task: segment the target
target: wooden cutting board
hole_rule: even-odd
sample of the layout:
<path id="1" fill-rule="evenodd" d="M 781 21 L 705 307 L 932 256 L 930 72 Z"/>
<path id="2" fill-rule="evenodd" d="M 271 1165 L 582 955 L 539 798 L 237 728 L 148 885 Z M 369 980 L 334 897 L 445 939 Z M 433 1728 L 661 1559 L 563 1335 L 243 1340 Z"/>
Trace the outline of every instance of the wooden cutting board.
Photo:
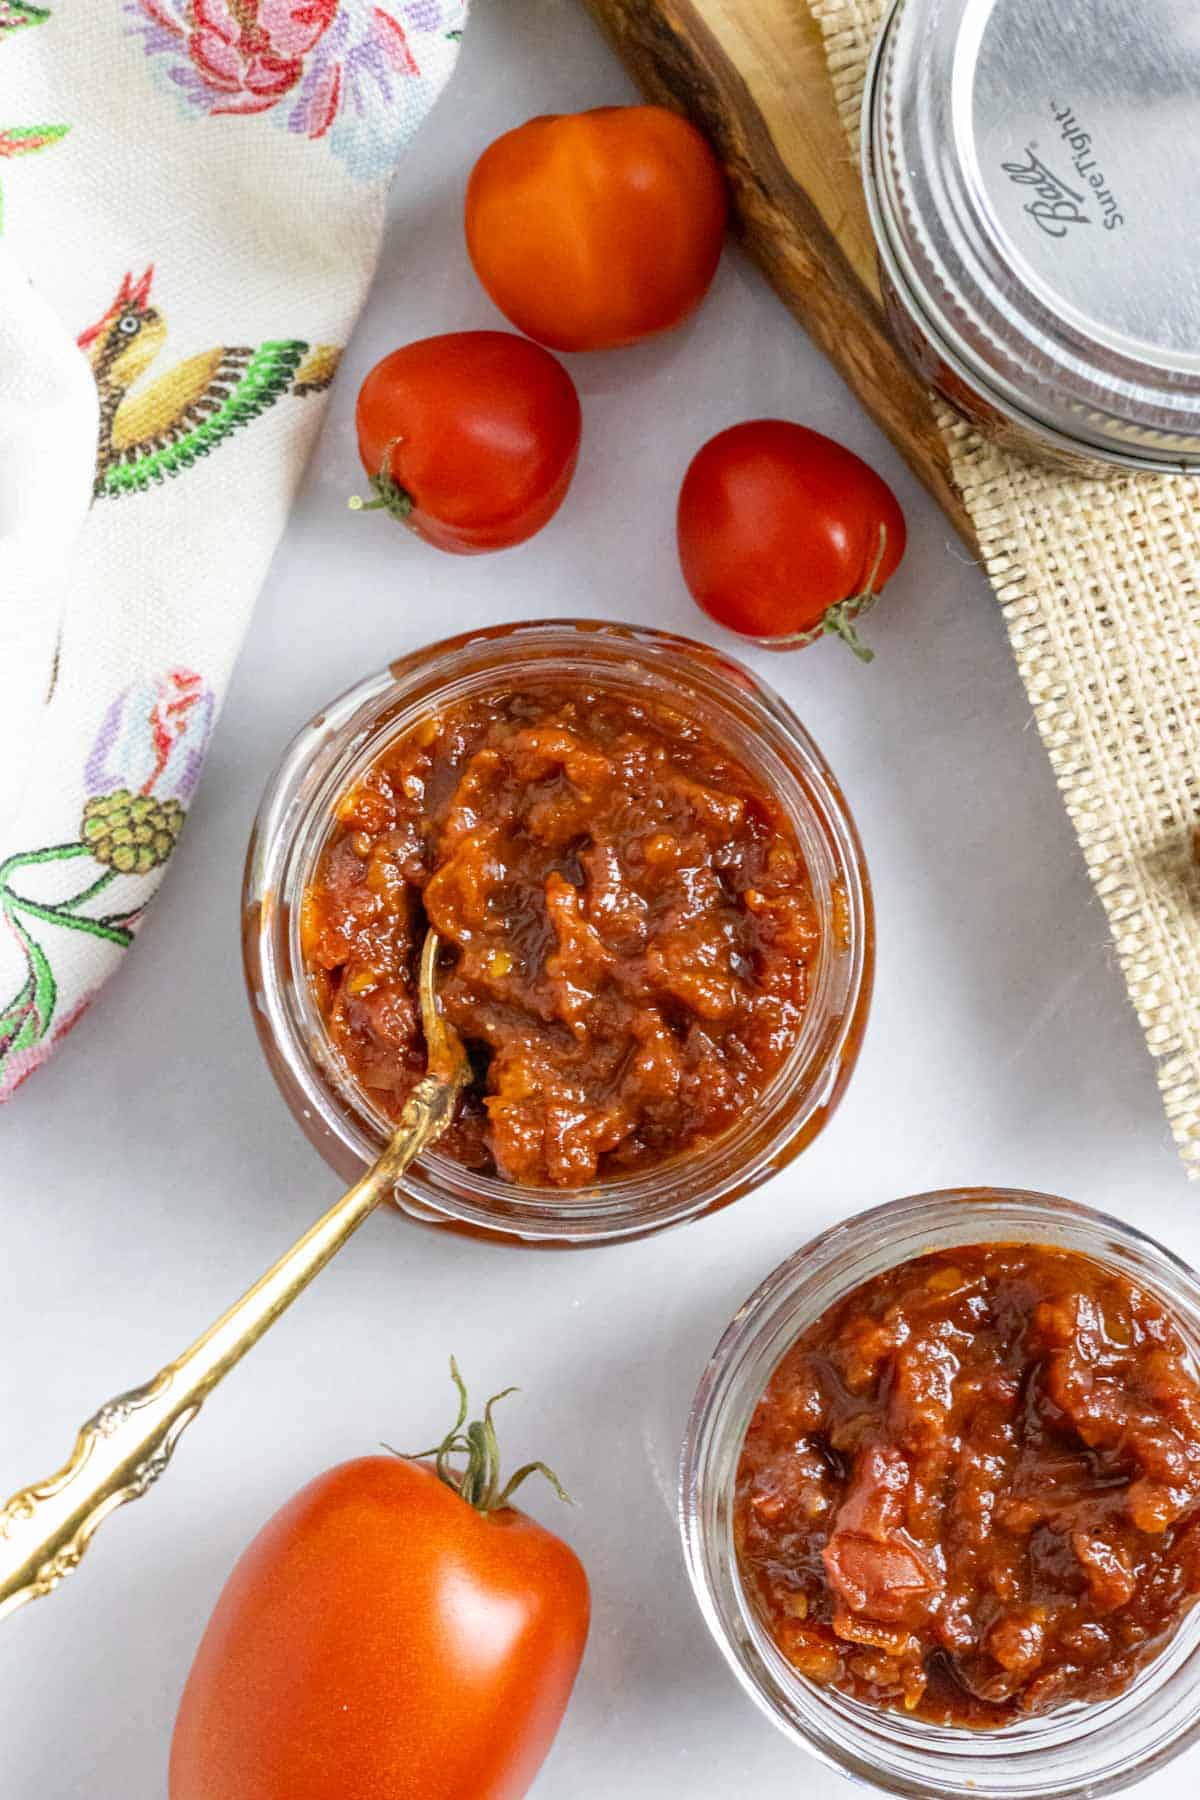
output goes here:
<path id="1" fill-rule="evenodd" d="M 586 0 L 648 98 L 686 114 L 704 131 L 726 167 L 740 234 L 782 298 L 933 494 L 973 551 L 975 534 L 954 481 L 927 390 L 900 354 L 889 333 L 881 307 L 874 248 L 858 171 L 837 114 L 818 27 L 804 0 Z"/>

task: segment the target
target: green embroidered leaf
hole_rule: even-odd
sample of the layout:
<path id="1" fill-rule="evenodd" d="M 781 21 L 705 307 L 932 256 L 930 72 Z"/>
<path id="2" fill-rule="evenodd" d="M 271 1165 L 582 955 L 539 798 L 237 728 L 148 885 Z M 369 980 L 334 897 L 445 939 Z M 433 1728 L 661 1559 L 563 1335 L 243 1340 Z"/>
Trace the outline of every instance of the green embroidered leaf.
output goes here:
<path id="1" fill-rule="evenodd" d="M 126 949 L 133 940 L 132 932 L 113 926 L 17 895 L 10 893 L 5 896 L 5 905 L 11 914 L 18 910 L 45 922 L 99 938 Z"/>
<path id="2" fill-rule="evenodd" d="M 25 27 L 45 23 L 51 15 L 49 9 L 31 3 L 27 0 L 0 0 L 0 41 L 9 32 Z"/>
<path id="3" fill-rule="evenodd" d="M 7 1052 L 11 1049 L 18 1034 L 26 1023 L 30 1014 L 34 989 L 34 977 L 30 971 L 22 988 L 0 1015 L 0 1067 Z"/>
<path id="4" fill-rule="evenodd" d="M 109 866 L 90 886 L 72 897 L 58 903 L 57 910 L 61 912 L 78 912 L 81 907 L 106 889 L 117 877 L 117 871 Z"/>
<path id="5" fill-rule="evenodd" d="M 0 890 L 6 886 L 12 873 L 23 867 L 38 866 L 91 855 L 89 847 L 82 842 L 74 841 L 66 844 L 42 847 L 35 850 L 15 853 L 0 864 Z"/>
<path id="6" fill-rule="evenodd" d="M 33 937 L 13 909 L 13 896 L 5 892 L 3 899 L 4 910 L 24 950 L 29 968 L 27 1007 L 24 1021 L 10 1044 L 5 1047 L 5 1054 L 18 1052 L 40 1042 L 49 1029 L 57 1000 L 57 985 L 51 965 L 40 945 Z"/>
<path id="7" fill-rule="evenodd" d="M 64 138 L 70 130 L 69 125 L 0 126 L 0 158 L 10 159 L 42 149 Z"/>

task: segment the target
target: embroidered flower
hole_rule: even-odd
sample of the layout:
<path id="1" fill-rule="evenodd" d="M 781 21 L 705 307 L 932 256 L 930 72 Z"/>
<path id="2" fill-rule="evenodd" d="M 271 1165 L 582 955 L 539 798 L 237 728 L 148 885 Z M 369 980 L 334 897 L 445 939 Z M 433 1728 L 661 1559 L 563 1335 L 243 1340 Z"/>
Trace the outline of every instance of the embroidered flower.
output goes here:
<path id="1" fill-rule="evenodd" d="M 219 0 L 123 0 L 130 27 L 188 107 L 208 115 L 274 113 L 277 122 L 293 134 L 328 141 L 354 171 L 366 175 L 381 173 L 419 122 L 453 64 L 458 32 L 466 17 L 464 0 Z"/>
<path id="2" fill-rule="evenodd" d="M 90 796 L 104 796 L 123 790 L 137 796 L 153 795 L 160 801 L 173 798 L 186 804 L 198 782 L 215 711 L 215 698 L 197 673 L 178 667 L 161 677 L 133 684 L 118 695 L 107 711 L 84 769 L 85 788 Z"/>
<path id="3" fill-rule="evenodd" d="M 78 839 L 13 853 L 0 862 L 0 922 L 24 972 L 6 1005 L 0 1005 L 0 1102 L 37 1068 L 82 1010 L 86 999 L 59 1016 L 60 978 L 56 970 L 62 937 L 85 937 L 118 952 L 131 945 L 154 885 L 174 850 L 184 819 L 184 805 L 196 787 L 215 712 L 215 696 L 194 671 L 177 667 L 158 677 L 125 688 L 109 706 L 83 772 L 86 791 Z"/>
<path id="4" fill-rule="evenodd" d="M 302 78 L 305 60 L 337 16 L 338 0 L 252 0 L 250 5 L 229 0 L 192 0 L 192 28 L 187 35 L 187 50 L 202 80 L 220 99 L 213 111 L 255 112 L 269 109 Z"/>
<path id="5" fill-rule="evenodd" d="M 175 848 L 185 818 L 182 804 L 174 797 L 161 802 L 149 795 L 134 795 L 127 789 L 118 789 L 109 794 L 94 796 L 85 803 L 79 836 L 97 862 L 125 874 L 146 874 L 166 863 Z"/>

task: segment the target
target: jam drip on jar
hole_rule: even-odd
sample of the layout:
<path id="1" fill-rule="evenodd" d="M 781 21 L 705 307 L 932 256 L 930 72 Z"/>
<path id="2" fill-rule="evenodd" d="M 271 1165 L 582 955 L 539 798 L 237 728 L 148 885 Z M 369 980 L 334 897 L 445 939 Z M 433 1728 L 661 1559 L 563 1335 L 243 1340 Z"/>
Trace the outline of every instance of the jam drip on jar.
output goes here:
<path id="1" fill-rule="evenodd" d="M 775 1370 L 746 1436 L 737 1477 L 735 1532 L 739 1563 L 748 1593 L 778 1647 L 799 1672 L 872 1705 L 902 1709 L 939 1724 L 988 1727 L 1073 1702 L 1091 1702 L 1120 1693 L 1165 1643 L 1200 1593 L 1200 1386 L 1187 1344 L 1159 1301 L 1081 1255 L 1040 1246 L 991 1245 L 926 1255 L 868 1281 L 804 1332 Z"/>
<path id="2" fill-rule="evenodd" d="M 432 924 L 454 955 L 438 982 L 443 1006 L 470 1051 L 476 1078 L 442 1150 L 468 1166 L 514 1182 L 565 1188 L 643 1170 L 715 1139 L 752 1107 L 798 1038 L 820 940 L 806 867 L 779 803 L 699 725 L 667 704 L 550 682 L 503 697 L 465 701 L 430 718 L 389 746 L 338 806 L 335 826 L 303 903 L 302 949 L 318 1007 L 347 1071 L 394 1120 L 425 1063 L 414 982 L 421 939 Z"/>

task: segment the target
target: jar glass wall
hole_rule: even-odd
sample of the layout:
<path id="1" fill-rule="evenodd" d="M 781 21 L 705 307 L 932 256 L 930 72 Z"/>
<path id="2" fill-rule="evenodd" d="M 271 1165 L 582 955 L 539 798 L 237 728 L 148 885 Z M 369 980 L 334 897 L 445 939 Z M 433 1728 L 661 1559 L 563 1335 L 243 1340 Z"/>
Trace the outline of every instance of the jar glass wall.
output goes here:
<path id="1" fill-rule="evenodd" d="M 809 1143 L 833 1112 L 856 1061 L 868 1007 L 873 961 L 873 924 L 868 877 L 855 830 L 832 773 L 793 713 L 748 670 L 700 644 L 648 630 L 579 621 L 501 626 L 424 648 L 348 692 L 302 730 L 287 750 L 264 795 L 247 859 L 243 930 L 247 978 L 257 1027 L 275 1078 L 300 1123 L 328 1161 L 347 1179 L 355 1179 L 376 1156 L 391 1128 L 350 1078 L 328 1040 L 306 977 L 299 939 L 302 898 L 331 830 L 336 803 L 387 746 L 433 710 L 551 680 L 559 686 L 576 681 L 632 700 L 650 689 L 698 724 L 778 799 L 806 862 L 818 916 L 820 943 L 809 1000 L 797 1040 L 747 1116 L 713 1143 L 641 1173 L 562 1192 L 505 1182 L 430 1151 L 407 1177 L 397 1202 L 420 1221 L 542 1244 L 585 1244 L 629 1238 L 707 1213 L 757 1186 Z"/>
<path id="2" fill-rule="evenodd" d="M 1200 1738 L 1200 1607 L 1193 1608 L 1163 1651 L 1117 1697 L 1029 1717 L 991 1732 L 948 1727 L 862 1704 L 835 1688 L 807 1681 L 788 1664 L 754 1611 L 740 1580 L 733 1535 L 736 1476 L 747 1426 L 774 1370 L 794 1340 L 856 1287 L 892 1267 L 937 1249 L 992 1242 L 1048 1244 L 1086 1255 L 1154 1294 L 1169 1308 L 1194 1357 L 1200 1362 L 1200 1278 L 1173 1254 L 1119 1220 L 1051 1196 L 1007 1190 L 954 1190 L 900 1200 L 859 1215 L 825 1233 L 774 1271 L 736 1314 L 707 1366 L 694 1402 L 683 1450 L 680 1503 L 681 1528 L 689 1573 L 705 1619 L 739 1679 L 766 1714 L 797 1743 L 834 1767 L 890 1793 L 925 1800 L 933 1793 L 961 1800 L 1058 1800 L 1111 1793 L 1143 1778 Z"/>

